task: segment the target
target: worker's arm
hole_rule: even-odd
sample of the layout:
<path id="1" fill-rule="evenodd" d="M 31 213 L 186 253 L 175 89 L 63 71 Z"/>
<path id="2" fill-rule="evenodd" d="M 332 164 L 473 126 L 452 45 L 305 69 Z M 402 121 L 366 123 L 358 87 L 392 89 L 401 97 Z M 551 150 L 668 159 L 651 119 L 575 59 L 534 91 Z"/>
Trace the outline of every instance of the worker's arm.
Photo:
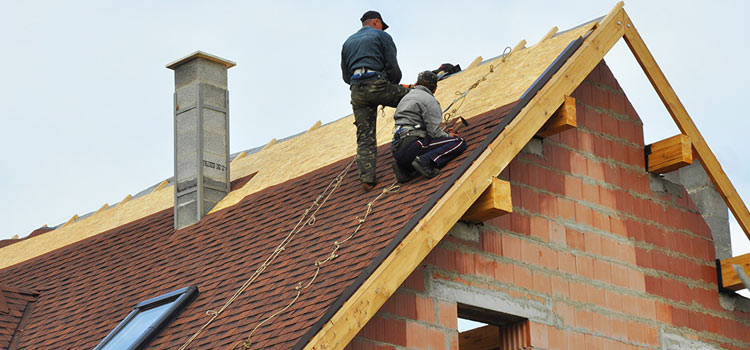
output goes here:
<path id="1" fill-rule="evenodd" d="M 389 81 L 395 84 L 399 83 L 402 77 L 402 74 L 398 65 L 397 58 L 397 50 L 394 42 L 389 34 L 384 32 L 381 32 L 383 54 L 384 58 L 384 69 Z"/>
<path id="2" fill-rule="evenodd" d="M 346 84 L 350 84 L 351 74 L 347 63 L 345 57 L 344 50 L 342 47 L 341 58 L 341 63 L 342 77 L 344 81 Z"/>

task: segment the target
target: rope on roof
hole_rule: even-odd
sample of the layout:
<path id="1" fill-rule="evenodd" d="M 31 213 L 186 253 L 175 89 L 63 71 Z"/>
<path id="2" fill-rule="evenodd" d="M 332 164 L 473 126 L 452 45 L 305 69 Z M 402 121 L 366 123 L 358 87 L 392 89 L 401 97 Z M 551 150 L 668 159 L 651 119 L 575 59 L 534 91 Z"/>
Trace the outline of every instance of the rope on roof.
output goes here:
<path id="1" fill-rule="evenodd" d="M 231 349 L 235 350 L 239 349 L 246 350 L 252 346 L 252 338 L 256 331 L 263 325 L 272 319 L 288 310 L 299 298 L 303 291 L 311 287 L 318 276 L 322 266 L 338 257 L 337 252 L 343 244 L 354 238 L 359 231 L 369 215 L 372 211 L 375 203 L 385 195 L 389 193 L 399 192 L 400 186 L 396 180 L 391 185 L 383 189 L 380 194 L 368 203 L 365 211 L 362 217 L 355 218 L 358 224 L 351 234 L 350 234 L 341 241 L 335 241 L 332 249 L 329 255 L 324 260 L 317 260 L 314 262 L 315 270 L 312 276 L 304 286 L 300 281 L 295 288 L 296 294 L 288 304 L 281 309 L 272 314 L 256 325 L 245 340 L 241 341 Z"/>
<path id="2" fill-rule="evenodd" d="M 243 292 L 264 272 L 286 248 L 286 247 L 297 235 L 305 226 L 314 224 L 315 220 L 315 215 L 323 206 L 340 185 L 356 160 L 355 158 L 335 177 L 309 207 L 305 211 L 295 226 L 277 246 L 270 255 L 256 270 L 222 307 L 217 310 L 207 310 L 206 314 L 212 317 L 194 333 L 178 350 L 184 350 L 215 320 L 238 299 Z"/>

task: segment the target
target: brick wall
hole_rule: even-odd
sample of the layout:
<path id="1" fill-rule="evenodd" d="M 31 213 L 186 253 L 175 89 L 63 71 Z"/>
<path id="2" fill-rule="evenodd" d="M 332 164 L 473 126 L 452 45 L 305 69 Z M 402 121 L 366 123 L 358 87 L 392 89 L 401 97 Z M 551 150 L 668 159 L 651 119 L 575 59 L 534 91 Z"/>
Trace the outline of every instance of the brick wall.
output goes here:
<path id="1" fill-rule="evenodd" d="M 457 302 L 529 318 L 533 349 L 646 349 L 713 348 L 750 349 L 750 317 L 745 312 L 725 310 L 719 303 L 711 232 L 687 194 L 651 191 L 649 175 L 644 171 L 642 123 L 607 66 L 602 61 L 573 94 L 577 101 L 578 127 L 550 137 L 541 142 L 542 154 L 520 153 L 500 177 L 511 181 L 514 213 L 487 221 L 482 225 L 458 224 L 349 345 L 348 349 L 458 349 Z"/>

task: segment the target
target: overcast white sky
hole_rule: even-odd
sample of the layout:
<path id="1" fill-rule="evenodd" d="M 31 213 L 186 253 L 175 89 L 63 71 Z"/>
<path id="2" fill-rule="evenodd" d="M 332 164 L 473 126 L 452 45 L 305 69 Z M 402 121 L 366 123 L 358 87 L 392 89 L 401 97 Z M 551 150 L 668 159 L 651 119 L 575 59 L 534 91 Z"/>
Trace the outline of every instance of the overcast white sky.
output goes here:
<path id="1" fill-rule="evenodd" d="M 97 209 L 105 203 L 115 203 L 173 175 L 172 99 L 174 74 L 164 65 L 198 49 L 238 62 L 229 72 L 232 153 L 309 129 L 318 120 L 328 123 L 351 113 L 347 86 L 341 81 L 339 67 L 340 47 L 345 38 L 360 27 L 358 19 L 368 8 L 381 11 L 397 46 L 405 82 L 411 82 L 419 71 L 435 68 L 445 61 L 467 66 L 476 56 L 493 57 L 524 38 L 532 46 L 554 25 L 563 30 L 607 13 L 615 1 L 331 1 L 327 2 L 299 1 L 26 1 L 0 1 L 0 131 L 0 148 L 4 159 L 0 163 L 0 239 L 25 235 L 45 224 L 52 226 Z M 748 100 L 746 16 L 750 1 L 627 1 L 624 7 L 742 197 L 750 202 L 750 164 L 746 160 L 750 122 L 744 103 Z M 677 130 L 622 40 L 606 59 L 644 122 L 647 143 L 677 134 Z M 750 251 L 747 239 L 738 234 L 736 241 L 744 245 L 739 252 Z"/>

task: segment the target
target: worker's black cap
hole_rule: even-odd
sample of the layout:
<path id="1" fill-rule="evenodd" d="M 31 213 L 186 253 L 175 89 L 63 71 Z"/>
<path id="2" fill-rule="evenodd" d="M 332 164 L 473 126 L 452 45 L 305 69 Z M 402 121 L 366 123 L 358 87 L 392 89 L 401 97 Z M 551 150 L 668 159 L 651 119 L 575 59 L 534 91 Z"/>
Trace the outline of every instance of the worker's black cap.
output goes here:
<path id="1" fill-rule="evenodd" d="M 434 73 L 431 71 L 424 71 L 420 73 L 419 73 L 416 84 L 419 85 L 423 85 L 429 87 L 436 87 L 438 82 L 438 76 Z"/>
<path id="2" fill-rule="evenodd" d="M 364 13 L 360 20 L 363 22 L 370 19 L 378 19 L 382 22 L 383 26 L 382 30 L 386 30 L 389 26 L 383 21 L 382 17 L 379 12 L 372 10 L 371 10 Z"/>

